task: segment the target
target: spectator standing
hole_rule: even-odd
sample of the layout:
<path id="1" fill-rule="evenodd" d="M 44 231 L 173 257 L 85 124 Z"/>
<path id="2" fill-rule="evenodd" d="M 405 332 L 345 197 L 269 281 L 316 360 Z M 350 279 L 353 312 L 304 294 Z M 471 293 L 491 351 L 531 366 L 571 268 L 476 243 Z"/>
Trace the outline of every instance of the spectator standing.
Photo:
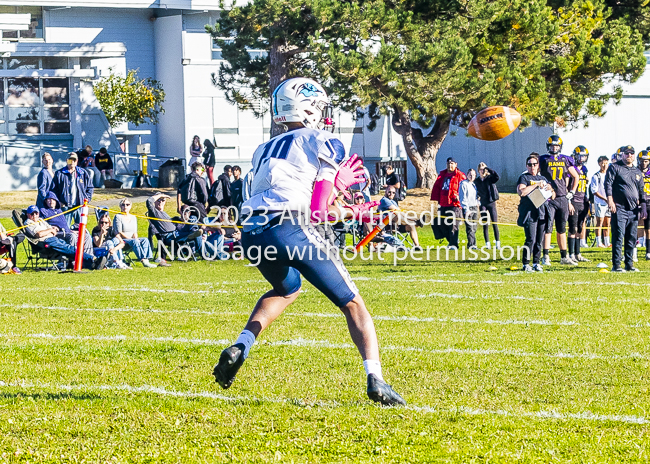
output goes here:
<path id="1" fill-rule="evenodd" d="M 205 139 L 203 143 L 205 148 L 203 154 L 203 163 L 206 167 L 206 171 L 209 181 L 210 187 L 214 182 L 215 153 L 215 148 L 213 144 L 209 139 Z"/>
<path id="2" fill-rule="evenodd" d="M 79 161 L 79 166 L 86 170 L 94 187 L 99 188 L 102 186 L 101 173 L 97 168 L 95 162 L 95 158 L 92 152 L 92 148 L 89 146 L 86 147 L 91 149 L 91 153 L 88 153 L 84 149 L 84 153 L 87 153 L 85 157 Z"/>
<path id="3" fill-rule="evenodd" d="M 99 152 L 95 159 L 96 168 L 101 174 L 101 178 L 102 186 L 106 179 L 112 179 L 114 176 L 114 167 L 112 159 L 106 148 L 102 147 Z"/>
<path id="4" fill-rule="evenodd" d="M 594 197 L 594 207 L 596 219 L 596 246 L 602 248 L 606 248 L 610 246 L 609 239 L 609 232 L 611 213 L 609 209 L 605 188 L 605 177 L 609 164 L 609 160 L 607 156 L 599 156 L 598 161 L 600 170 L 592 176 L 589 187 Z"/>
<path id="5" fill-rule="evenodd" d="M 179 215 L 181 212 L 181 208 L 183 204 L 188 206 L 198 213 L 197 216 L 200 221 L 207 216 L 206 206 L 208 203 L 208 190 L 206 182 L 202 176 L 205 171 L 204 165 L 200 162 L 196 162 L 191 166 L 192 172 L 179 184 L 177 192 L 177 203 Z"/>
<path id="6" fill-rule="evenodd" d="M 238 217 L 240 216 L 241 208 L 243 201 L 243 181 L 241 177 L 241 168 L 236 165 L 232 167 L 233 180 L 231 184 L 231 204 L 236 208 L 238 213 Z"/>
<path id="7" fill-rule="evenodd" d="M 44 207 L 45 203 L 44 202 L 48 192 L 52 189 L 54 175 L 53 166 L 53 159 L 49 152 L 45 152 L 42 157 L 42 163 L 43 167 L 37 177 L 37 188 L 38 190 L 36 202 L 36 206 L 40 208 Z"/>
<path id="8" fill-rule="evenodd" d="M 86 145 L 83 149 L 77 151 L 76 153 L 78 157 L 78 165 L 81 167 L 86 157 L 92 154 L 92 148 L 90 145 Z"/>
<path id="9" fill-rule="evenodd" d="M 457 163 L 454 158 L 449 157 L 446 162 L 447 168 L 439 174 L 434 184 L 431 194 L 431 201 L 438 202 L 439 207 L 438 211 L 440 216 L 444 216 L 448 218 L 454 218 L 443 220 L 443 228 L 450 247 L 454 247 L 458 248 L 458 233 L 459 229 L 457 219 L 462 217 L 462 211 L 459 196 L 459 189 L 461 181 L 466 179 L 466 175 L 457 169 Z"/>
<path id="10" fill-rule="evenodd" d="M 546 206 L 546 201 L 538 207 L 529 199 L 529 194 L 534 190 L 539 188 L 552 193 L 552 187 L 547 183 L 546 178 L 539 173 L 539 158 L 537 153 L 531 153 L 526 160 L 526 165 L 527 171 L 520 176 L 517 182 L 517 192 L 520 197 L 520 203 L 518 209 L 519 214 L 517 224 L 524 228 L 525 236 L 524 251 L 522 255 L 523 270 L 527 272 L 543 272 L 543 268 L 540 263 L 541 253 L 545 234 L 546 222 L 545 224 Z M 531 257 L 533 265 L 530 265 Z"/>
<path id="11" fill-rule="evenodd" d="M 71 153 L 68 157 L 67 162 L 67 166 L 57 171 L 54 176 L 52 190 L 56 195 L 61 205 L 62 210 L 64 211 L 77 206 L 83 205 L 84 200 L 91 202 L 94 189 L 87 172 L 77 166 L 78 158 L 77 153 Z M 78 222 L 80 215 L 79 208 L 67 217 L 69 224 Z"/>
<path id="12" fill-rule="evenodd" d="M 201 144 L 199 136 L 195 135 L 193 139 L 189 149 L 190 159 L 188 165 L 190 167 L 196 162 L 202 161 L 203 147 Z"/>
<path id="13" fill-rule="evenodd" d="M 609 166 L 605 178 L 605 189 L 608 203 L 612 216 L 612 272 L 619 272 L 629 271 L 639 272 L 634 266 L 633 257 L 636 244 L 639 215 L 643 209 L 641 205 L 645 204 L 644 185 L 643 173 L 634 164 L 635 154 L 634 147 L 627 145 L 620 155 L 621 159 Z M 621 268 L 622 249 L 624 249 L 625 259 L 625 269 Z M 641 219 L 646 219 L 642 215 Z"/>
<path id="14" fill-rule="evenodd" d="M 252 168 L 244 177 L 243 181 L 242 198 L 244 202 L 251 198 L 252 186 L 254 178 L 254 172 Z"/>
<path id="15" fill-rule="evenodd" d="M 481 215 L 484 212 L 492 225 L 496 248 L 500 249 L 500 234 L 498 224 L 497 202 L 499 199 L 499 193 L 496 184 L 499 180 L 499 176 L 495 171 L 491 169 L 482 161 L 478 166 L 478 172 L 479 176 L 475 182 L 476 187 L 480 202 Z M 483 231 L 486 247 L 491 247 L 489 235 L 489 223 L 483 225 Z"/>
<path id="16" fill-rule="evenodd" d="M 133 250 L 137 258 L 140 260 L 144 267 L 151 268 L 157 267 L 149 261 L 153 258 L 151 247 L 149 241 L 145 238 L 139 238 L 137 232 L 138 228 L 137 223 L 137 219 L 134 215 L 130 214 L 132 204 L 129 199 L 122 199 L 120 202 L 121 213 L 116 214 L 114 218 L 113 225 L 116 236 L 118 236 L 125 242 L 125 246 Z M 165 262 L 159 264 L 164 267 L 170 266 Z"/>
<path id="17" fill-rule="evenodd" d="M 404 200 L 406 196 L 406 187 L 401 177 L 395 171 L 394 167 L 391 165 L 387 165 L 385 169 L 386 175 L 386 184 L 384 188 L 391 186 L 395 188 L 396 192 L 395 199 L 394 201 L 398 202 Z"/>
<path id="18" fill-rule="evenodd" d="M 222 206 L 231 206 L 231 186 L 230 177 L 232 174 L 232 167 L 229 165 L 225 165 L 223 172 L 217 179 L 211 188 L 209 205 L 210 207 L 215 206 L 221 207 Z"/>
<path id="19" fill-rule="evenodd" d="M 467 239 L 467 246 L 471 249 L 476 249 L 476 237 L 477 223 L 479 215 L 479 204 L 477 188 L 474 182 L 477 176 L 475 169 L 469 169 L 467 173 L 467 179 L 461 181 L 459 189 L 459 199 L 465 220 L 465 224 Z"/>

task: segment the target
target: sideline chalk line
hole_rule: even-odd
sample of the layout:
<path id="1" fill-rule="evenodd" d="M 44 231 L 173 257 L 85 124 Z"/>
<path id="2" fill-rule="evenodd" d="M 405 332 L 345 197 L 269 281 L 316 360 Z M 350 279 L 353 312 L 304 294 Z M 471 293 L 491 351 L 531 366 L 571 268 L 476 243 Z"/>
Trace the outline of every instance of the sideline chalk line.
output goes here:
<path id="1" fill-rule="evenodd" d="M 200 392 L 172 390 L 148 385 L 132 386 L 127 384 L 115 385 L 77 385 L 55 384 L 21 381 L 5 382 L 0 380 L 0 388 L 8 387 L 21 388 L 46 388 L 69 391 L 119 391 L 133 393 L 150 393 L 155 395 L 185 398 L 199 398 L 210 399 L 227 402 L 266 403 L 296 405 L 301 407 L 312 406 L 327 408 L 337 408 L 346 406 L 334 401 L 324 401 L 308 402 L 302 399 L 288 398 L 277 398 L 246 396 L 228 396 L 216 393 L 204 391 Z M 428 414 L 434 414 L 459 413 L 467 415 L 480 416 L 495 415 L 514 418 L 523 418 L 612 422 L 616 422 L 628 424 L 643 425 L 650 423 L 645 417 L 632 415 L 610 415 L 596 414 L 588 411 L 577 413 L 564 413 L 552 410 L 530 411 L 515 412 L 503 409 L 494 409 L 473 408 L 462 406 L 453 406 L 447 409 L 424 406 L 409 405 L 404 407 L 386 408 L 398 411 L 403 409 Z"/>
<path id="2" fill-rule="evenodd" d="M 574 321 L 552 321 L 541 319 L 524 320 L 520 319 L 510 319 L 500 320 L 488 319 L 482 320 L 471 318 L 440 318 L 430 317 L 400 316 L 372 315 L 373 320 L 380 321 L 411 322 L 456 323 L 478 324 L 517 325 L 570 326 L 589 325 Z M 39 305 L 26 303 L 22 304 L 6 304 L 0 304 L 0 308 L 25 309 L 37 309 L 63 311 L 116 312 L 124 312 L 170 314 L 196 314 L 218 316 L 237 316 L 248 317 L 251 312 L 223 312 L 191 309 L 183 310 L 172 310 L 129 308 L 81 308 L 61 306 Z M 286 311 L 283 315 L 295 317 L 336 318 L 343 318 L 343 313 L 323 313 L 307 312 L 301 313 Z M 641 322 L 629 327 L 645 327 Z M 611 324 L 597 324 L 603 326 L 608 326 Z"/>
<path id="3" fill-rule="evenodd" d="M 380 348 L 384 351 L 415 352 L 433 354 L 454 354 L 476 356 L 500 355 L 506 356 L 544 358 L 567 359 L 606 360 L 650 359 L 650 355 L 639 353 L 633 353 L 625 355 L 601 355 L 593 353 L 573 353 L 561 351 L 556 353 L 539 353 L 508 349 L 474 349 L 449 347 L 440 349 L 416 347 L 387 345 Z M 151 342 L 169 342 L 174 343 L 219 346 L 228 346 L 232 341 L 224 339 L 215 340 L 192 338 L 156 337 L 151 336 L 139 337 L 131 337 L 123 335 L 92 335 L 88 336 L 76 335 L 60 335 L 44 333 L 22 334 L 9 333 L 7 334 L 0 334 L 0 338 L 10 339 L 15 338 L 23 338 L 61 340 L 92 341 L 128 341 Z M 332 349 L 355 349 L 355 345 L 348 343 L 335 343 L 325 340 L 317 340 L 299 338 L 290 340 L 268 341 L 261 340 L 254 343 L 259 346 L 281 346 L 304 347 L 310 348 L 317 347 Z"/>

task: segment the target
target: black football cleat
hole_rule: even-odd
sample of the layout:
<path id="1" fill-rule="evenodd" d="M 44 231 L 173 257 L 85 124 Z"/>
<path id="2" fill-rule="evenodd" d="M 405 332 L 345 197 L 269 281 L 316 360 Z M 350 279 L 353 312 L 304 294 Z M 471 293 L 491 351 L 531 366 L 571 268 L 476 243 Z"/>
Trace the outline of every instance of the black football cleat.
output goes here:
<path id="1" fill-rule="evenodd" d="M 369 374 L 367 378 L 367 392 L 368 396 L 372 401 L 380 403 L 385 406 L 406 405 L 405 401 L 398 393 L 394 391 L 392 387 L 382 380 L 380 380 L 375 374 Z"/>
<path id="2" fill-rule="evenodd" d="M 222 351 L 218 363 L 214 366 L 213 374 L 218 384 L 224 389 L 228 389 L 234 381 L 237 373 L 244 361 L 244 357 L 243 356 L 245 347 L 242 343 L 233 345 Z"/>

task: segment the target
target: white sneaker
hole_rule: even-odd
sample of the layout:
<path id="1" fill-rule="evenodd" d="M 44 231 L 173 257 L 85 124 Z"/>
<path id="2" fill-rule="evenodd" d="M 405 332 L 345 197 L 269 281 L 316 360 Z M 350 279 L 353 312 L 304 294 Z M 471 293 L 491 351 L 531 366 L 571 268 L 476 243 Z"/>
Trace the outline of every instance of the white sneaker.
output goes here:
<path id="1" fill-rule="evenodd" d="M 500 251 L 501 247 L 500 241 L 496 241 L 495 243 L 495 247 L 498 251 L 499 249 Z"/>
<path id="2" fill-rule="evenodd" d="M 580 243 L 580 247 L 583 248 L 587 248 L 589 247 L 586 240 L 582 239 L 581 239 Z"/>
<path id="3" fill-rule="evenodd" d="M 562 265 L 568 265 L 575 266 L 579 264 L 568 256 L 564 258 L 561 258 L 560 263 Z"/>
<path id="4" fill-rule="evenodd" d="M 140 262 L 142 263 L 144 267 L 149 268 L 154 268 L 158 267 L 156 265 L 151 263 L 148 259 L 144 259 Z"/>
<path id="5" fill-rule="evenodd" d="M 533 264 L 532 269 L 536 272 L 543 272 L 543 268 L 538 262 L 537 264 Z"/>
<path id="6" fill-rule="evenodd" d="M 574 254 L 570 254 L 572 255 L 569 255 L 569 258 L 574 261 L 577 262 L 576 256 Z"/>
<path id="7" fill-rule="evenodd" d="M 523 266 L 522 271 L 527 272 L 534 272 L 533 268 L 528 264 L 527 264 Z"/>
<path id="8" fill-rule="evenodd" d="M 575 260 L 578 262 L 590 262 L 590 260 L 589 260 L 581 255 L 582 254 L 579 254 L 575 256 Z"/>
<path id="9" fill-rule="evenodd" d="M 550 256 L 543 256 L 541 264 L 544 266 L 551 266 L 551 263 Z"/>

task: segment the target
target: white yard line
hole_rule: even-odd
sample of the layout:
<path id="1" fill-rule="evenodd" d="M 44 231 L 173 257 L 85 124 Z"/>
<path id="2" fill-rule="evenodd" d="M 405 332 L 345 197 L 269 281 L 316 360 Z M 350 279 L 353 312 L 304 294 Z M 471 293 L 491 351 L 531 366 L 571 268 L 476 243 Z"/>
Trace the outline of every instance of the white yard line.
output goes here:
<path id="1" fill-rule="evenodd" d="M 576 321 L 551 321 L 540 319 L 509 319 L 505 320 L 462 318 L 446 318 L 403 316 L 394 316 L 372 315 L 373 319 L 377 321 L 387 321 L 425 323 L 457 323 L 497 325 L 518 325 L 571 326 L 584 325 Z M 249 312 L 225 312 L 198 310 L 170 310 L 127 308 L 84 308 L 26 304 L 0 304 L 0 308 L 27 309 L 40 309 L 60 311 L 116 312 L 156 313 L 165 314 L 194 314 L 220 316 L 248 316 Z M 317 313 L 311 312 L 297 313 L 289 311 L 282 314 L 287 316 L 298 317 L 327 318 L 343 318 L 342 313 Z M 645 327 L 644 325 L 634 324 L 629 327 Z M 609 324 L 597 324 L 601 326 L 609 326 Z"/>
<path id="2" fill-rule="evenodd" d="M 137 287 L 129 287 L 128 289 L 115 287 L 99 286 L 76 286 L 72 287 L 48 287 L 48 291 L 55 292 L 78 291 L 82 291 L 95 292 L 100 291 L 115 292 L 121 294 L 131 292 L 166 293 L 195 294 L 226 293 L 232 293 L 232 290 L 189 290 L 174 288 L 159 288 Z M 13 290 L 33 292 L 33 288 L 16 288 Z"/>
<path id="3" fill-rule="evenodd" d="M 633 353 L 625 355 L 601 355 L 593 353 L 571 353 L 562 351 L 555 353 L 542 353 L 505 349 L 464 349 L 451 347 L 439 349 L 416 347 L 387 345 L 381 348 L 387 351 L 414 352 L 433 354 L 453 354 L 475 356 L 508 356 L 523 357 L 569 359 L 607 360 L 650 359 L 650 355 L 639 353 Z M 10 334 L 0 334 L 0 338 L 9 339 L 19 338 L 63 340 L 94 341 L 125 341 L 148 342 L 167 342 L 185 344 L 226 346 L 233 342 L 223 339 L 212 340 L 208 339 L 164 337 L 133 337 L 122 335 L 92 335 L 88 336 L 76 335 L 61 335 L 44 333 L 26 334 L 8 333 Z M 332 349 L 355 349 L 355 345 L 348 343 L 335 343 L 325 340 L 317 340 L 299 338 L 290 340 L 268 341 L 261 340 L 255 344 L 265 346 L 287 346 L 313 348 L 318 347 Z"/>
<path id="4" fill-rule="evenodd" d="M 204 391 L 200 392 L 172 390 L 165 388 L 146 385 L 138 386 L 132 386 L 127 384 L 115 385 L 78 385 L 54 384 L 25 381 L 0 381 L 0 388 L 50 389 L 68 391 L 104 391 L 125 392 L 137 394 L 150 394 L 181 398 L 201 398 L 227 402 L 268 403 L 304 406 L 305 405 L 327 408 L 350 407 L 334 401 L 306 401 L 302 399 L 288 398 L 277 398 L 246 396 L 232 396 Z M 644 425 L 650 423 L 645 417 L 632 415 L 613 415 L 595 414 L 588 411 L 576 413 L 565 413 L 552 410 L 530 411 L 513 411 L 502 409 L 495 410 L 460 406 L 452 406 L 448 408 L 439 408 L 428 406 L 408 405 L 405 409 L 427 414 L 437 414 L 458 413 L 476 416 L 502 416 L 520 419 L 524 418 L 607 422 L 615 422 L 627 424 Z M 396 410 L 402 409 L 396 406 Z"/>

